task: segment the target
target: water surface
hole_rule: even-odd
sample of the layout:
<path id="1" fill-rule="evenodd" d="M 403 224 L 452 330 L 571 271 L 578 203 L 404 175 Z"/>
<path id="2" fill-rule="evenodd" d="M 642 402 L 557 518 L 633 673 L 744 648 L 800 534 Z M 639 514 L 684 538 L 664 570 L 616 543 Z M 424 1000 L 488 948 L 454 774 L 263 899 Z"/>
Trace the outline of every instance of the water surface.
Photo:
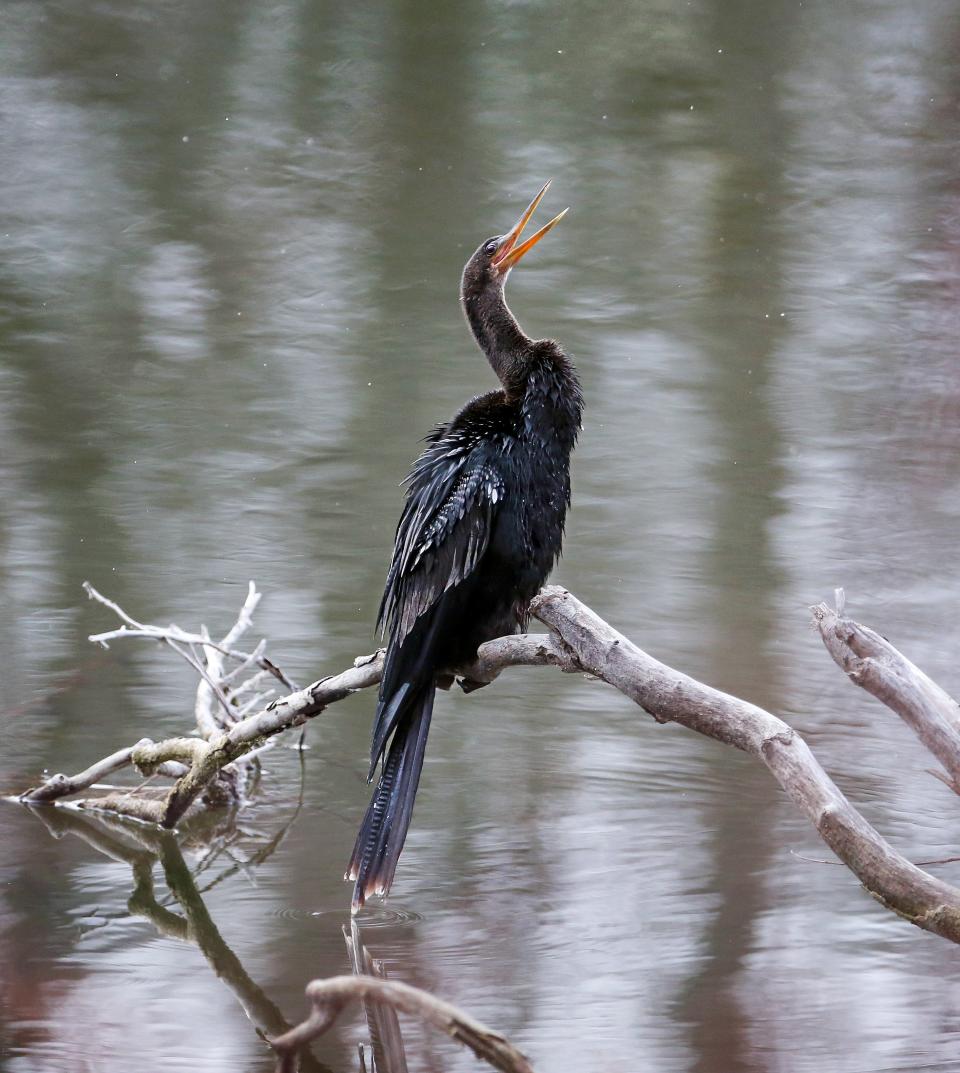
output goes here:
<path id="1" fill-rule="evenodd" d="M 155 647 L 93 648 L 85 638 L 113 622 L 81 594 L 85 578 L 147 620 L 226 629 L 252 576 L 267 594 L 256 623 L 289 673 L 306 682 L 368 651 L 404 475 L 422 432 L 493 382 L 461 319 L 455 290 L 464 259 L 484 237 L 504 229 L 547 176 L 556 180 L 543 210 L 571 214 L 510 279 L 510 302 L 529 333 L 560 338 L 580 366 L 588 403 L 565 557 L 555 577 L 659 658 L 779 713 L 807 736 L 826 768 L 878 828 L 913 859 L 956 855 L 956 799 L 925 771 L 933 762 L 894 717 L 844 681 L 809 628 L 807 606 L 845 585 L 851 607 L 956 694 L 960 419 L 957 9 L 948 3 L 534 3 L 77 3 L 9 3 L 0 44 L 0 644 L 1 790 L 22 790 L 45 768 L 75 770 L 124 743 L 184 730 L 192 707 L 190 674 Z M 659 727 L 610 690 L 543 670 L 521 670 L 473 696 L 441 696 L 414 823 L 391 902 L 362 922 L 359 941 L 392 977 L 430 988 L 511 1036 L 542 1071 L 695 1073 L 931 1071 L 957 1068 L 960 980 L 954 948 L 885 914 L 844 869 L 801 859 L 829 855 L 757 764 L 675 727 Z M 311 729 L 303 773 L 293 750 L 269 754 L 263 792 L 234 831 L 152 845 L 112 827 L 0 808 L 0 1071 L 271 1070 L 271 1055 L 255 1032 L 299 1019 L 307 980 L 351 970 L 344 866 L 363 807 L 372 697 L 354 696 Z M 475 1070 L 477 1061 L 428 1029 L 402 1023 L 410 1070 Z M 315 1069 L 352 1070 L 368 1028 L 358 1010 L 315 1047 Z"/>

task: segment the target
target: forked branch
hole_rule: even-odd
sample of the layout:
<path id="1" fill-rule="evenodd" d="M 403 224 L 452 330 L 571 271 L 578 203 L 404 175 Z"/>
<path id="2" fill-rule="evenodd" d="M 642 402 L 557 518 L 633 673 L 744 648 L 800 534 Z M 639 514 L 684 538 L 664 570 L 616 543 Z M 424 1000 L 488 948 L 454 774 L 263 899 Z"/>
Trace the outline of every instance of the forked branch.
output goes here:
<path id="1" fill-rule="evenodd" d="M 112 640 L 136 637 L 160 641 L 187 661 L 200 676 L 194 708 L 196 737 L 172 738 L 156 743 L 146 738 L 99 761 L 75 776 L 56 774 L 20 796 L 25 803 L 44 803 L 80 793 L 98 784 L 106 775 L 130 766 L 147 778 L 157 776 L 178 780 L 172 789 L 158 793 L 154 788 L 140 794 L 122 791 L 80 801 L 81 807 L 112 811 L 172 828 L 203 793 L 210 805 L 242 804 L 246 775 L 243 765 L 253 760 L 263 742 L 254 737 L 239 744 L 227 735 L 243 722 L 250 702 L 245 695 L 257 690 L 257 698 L 270 697 L 273 687 L 263 688 L 265 678 L 294 689 L 292 681 L 264 654 L 266 643 L 264 639 L 249 653 L 234 647 L 250 626 L 261 595 L 251 581 L 237 619 L 222 640 L 214 641 L 203 626 L 199 633 L 190 633 L 175 625 L 159 627 L 139 622 L 118 604 L 99 593 L 88 581 L 83 586 L 89 597 L 112 610 L 121 620 L 120 628 L 91 636 L 90 640 L 107 648 Z M 229 671 L 225 669 L 227 659 L 236 663 Z"/>
<path id="2" fill-rule="evenodd" d="M 714 689 L 652 658 L 564 589 L 553 587 L 543 590 L 532 604 L 532 613 L 552 631 L 549 635 L 521 635 L 499 638 L 482 646 L 473 665 L 458 669 L 468 690 L 493 680 L 507 666 L 550 664 L 566 671 L 584 671 L 618 689 L 659 722 L 674 722 L 752 755 L 765 765 L 793 802 L 807 815 L 824 841 L 882 904 L 924 929 L 960 943 L 960 890 L 918 868 L 893 849 L 850 803 L 820 765 L 801 736 L 786 723 L 758 706 Z M 380 681 L 382 652 L 356 660 L 353 667 L 282 698 L 203 740 L 175 739 L 155 745 L 146 741 L 114 755 L 82 774 L 103 770 L 103 764 L 120 765 L 129 751 L 129 761 L 147 772 L 175 761 L 189 766 L 160 803 L 151 802 L 143 817 L 172 827 L 229 766 L 279 733 L 301 725 L 338 700 Z M 57 776 L 22 797 L 29 801 L 48 801 L 75 792 L 85 778 Z M 934 685 L 924 675 L 928 696 Z"/>
<path id="3" fill-rule="evenodd" d="M 358 976 L 342 976 L 312 981 L 305 990 L 312 1007 L 308 1019 L 270 1042 L 279 1056 L 277 1073 L 295 1073 L 297 1051 L 329 1029 L 346 1006 L 355 1001 L 382 1003 L 395 1010 L 421 1019 L 471 1049 L 477 1056 L 502 1073 L 535 1073 L 525 1056 L 502 1036 L 452 1005 L 420 989 L 395 981 L 362 975 Z"/>

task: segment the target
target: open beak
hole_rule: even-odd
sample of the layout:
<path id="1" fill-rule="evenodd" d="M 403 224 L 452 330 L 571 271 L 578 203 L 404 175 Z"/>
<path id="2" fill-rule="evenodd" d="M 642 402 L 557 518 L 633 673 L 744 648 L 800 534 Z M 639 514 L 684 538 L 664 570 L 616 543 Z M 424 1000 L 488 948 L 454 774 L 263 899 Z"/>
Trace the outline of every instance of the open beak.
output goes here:
<path id="1" fill-rule="evenodd" d="M 548 180 L 540 190 L 514 226 L 503 239 L 499 248 L 491 263 L 492 267 L 501 273 L 505 273 L 511 268 L 563 218 L 569 210 L 565 209 L 521 244 L 517 245 L 523 230 L 533 214 L 550 185 L 552 180 Z"/>

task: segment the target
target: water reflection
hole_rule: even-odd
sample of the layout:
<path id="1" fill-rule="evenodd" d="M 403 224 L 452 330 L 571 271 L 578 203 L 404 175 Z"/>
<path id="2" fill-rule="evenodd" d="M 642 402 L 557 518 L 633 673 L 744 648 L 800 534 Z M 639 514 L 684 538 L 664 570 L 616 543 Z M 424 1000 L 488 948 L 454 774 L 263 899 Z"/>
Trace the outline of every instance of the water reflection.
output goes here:
<path id="1" fill-rule="evenodd" d="M 129 917 L 148 921 L 159 935 L 196 946 L 212 971 L 233 993 L 263 1043 L 292 1028 L 280 1009 L 250 976 L 224 938 L 206 904 L 205 895 L 241 870 L 249 876 L 279 848 L 300 810 L 270 838 L 259 838 L 254 849 L 246 846 L 242 862 L 231 852 L 242 837 L 234 817 L 220 821 L 211 814 L 195 818 L 180 835 L 102 813 L 94 815 L 66 807 L 38 807 L 29 809 L 56 840 L 72 835 L 101 855 L 130 868 L 134 885 L 123 911 L 89 916 L 80 923 L 82 937 L 115 925 Z M 375 1073 L 407 1073 L 408 1068 L 403 1036 L 396 1010 L 382 1003 L 363 1001 L 370 1043 L 360 1046 L 360 1068 Z M 342 932 L 353 973 L 388 978 L 384 962 L 374 957 L 361 939 L 361 929 L 355 917 Z M 329 1073 L 329 1067 L 316 1059 L 309 1047 L 299 1051 L 297 1068 L 304 1073 Z M 181 850 L 180 839 L 200 856 L 197 864 L 189 867 Z M 377 912 L 365 915 L 363 932 L 376 935 Z M 166 892 L 158 892 L 154 876 L 158 865 Z M 206 875 L 221 867 L 212 880 Z M 135 1044 L 128 1058 L 134 1059 Z M 205 1061 L 199 1052 L 195 1061 Z M 95 1057 L 89 1047 L 85 1054 Z"/>
<path id="2" fill-rule="evenodd" d="M 236 842 L 237 830 L 232 822 L 220 831 L 192 831 L 191 844 L 204 848 L 200 864 L 191 870 L 184 859 L 176 834 L 102 814 L 94 818 L 69 808 L 47 807 L 31 809 L 56 839 L 74 835 L 102 855 L 130 867 L 135 886 L 126 903 L 126 914 L 148 921 L 160 935 L 196 945 L 214 974 L 231 989 L 260 1038 L 278 1036 L 292 1027 L 280 1010 L 245 971 L 242 963 L 224 939 L 206 905 L 203 894 L 238 869 L 250 870 L 266 859 L 278 848 L 288 828 L 284 827 L 243 862 L 224 869 L 205 889 L 198 886 L 198 879 Z M 300 1068 L 306 1073 L 323 1073 L 330 1070 L 306 1049 L 301 1053 Z M 84 933 L 94 928 L 107 928 L 122 915 L 98 916 L 86 922 Z M 168 894 L 162 901 L 155 888 L 154 870 L 159 863 Z M 94 1041 L 83 1051 L 95 1059 Z M 136 1021 L 136 1010 L 131 1008 L 124 1015 Z M 128 1059 L 135 1058 L 135 1042 Z"/>
<path id="3" fill-rule="evenodd" d="M 396 1011 L 387 1004 L 365 1001 L 364 1007 L 371 1044 L 372 1073 L 409 1073 L 403 1036 Z M 358 975 L 369 975 L 384 979 L 389 978 L 383 961 L 374 958 L 361 941 L 360 928 L 354 918 L 349 929 L 344 928 L 344 936 L 351 959 L 354 973 Z"/>
<path id="4" fill-rule="evenodd" d="M 785 332 L 786 293 L 781 214 L 787 193 L 783 167 L 790 125 L 782 107 L 778 73 L 790 54 L 796 19 L 796 7 L 775 3 L 759 14 L 753 4 L 713 4 L 711 13 L 718 39 L 758 30 L 766 45 L 749 64 L 736 64 L 714 106 L 715 137 L 727 160 L 713 181 L 711 217 L 705 228 L 704 294 L 691 308 L 692 329 L 707 360 L 701 385 L 705 409 L 719 430 L 716 453 L 705 470 L 703 484 L 710 488 L 709 536 L 704 552 L 704 574 L 716 579 L 697 612 L 703 622 L 718 624 L 709 649 L 709 679 L 721 688 L 736 690 L 762 705 L 776 704 L 781 685 L 778 665 L 769 657 L 778 626 L 773 594 L 783 585 L 784 571 L 770 537 L 771 521 L 782 512 L 784 439 L 770 404 L 771 383 Z M 745 1073 L 759 1068 L 737 984 L 753 938 L 754 921 L 765 900 L 757 875 L 769 869 L 777 846 L 769 812 L 751 817 L 741 798 L 727 794 L 703 816 L 713 835 L 707 885 L 719 899 L 702 939 L 710 955 L 677 997 L 677 1014 L 691 1024 L 692 1068 L 700 1073 Z M 729 867 L 747 827 L 753 845 L 749 870 Z M 751 124 L 744 124 L 741 102 L 759 82 L 764 90 L 755 96 Z M 737 777 L 759 784 L 765 775 L 742 761 Z M 752 672 L 743 673 L 744 652 L 756 654 Z"/>

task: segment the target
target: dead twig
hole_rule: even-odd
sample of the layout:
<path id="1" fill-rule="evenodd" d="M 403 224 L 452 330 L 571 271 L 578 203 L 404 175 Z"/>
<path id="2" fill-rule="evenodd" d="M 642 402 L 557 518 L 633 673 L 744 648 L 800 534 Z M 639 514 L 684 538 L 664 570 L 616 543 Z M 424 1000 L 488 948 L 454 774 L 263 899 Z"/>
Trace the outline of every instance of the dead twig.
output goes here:
<path id="1" fill-rule="evenodd" d="M 191 797 L 178 796 L 174 801 L 182 806 L 170 813 L 171 792 L 160 801 L 155 794 L 113 793 L 104 798 L 90 798 L 79 802 L 81 807 L 111 811 L 172 827 L 203 792 L 209 803 L 242 805 L 248 780 L 241 765 L 252 763 L 269 742 L 251 742 L 232 750 L 223 738 L 224 733 L 244 720 L 253 708 L 265 702 L 275 690 L 261 689 L 242 703 L 238 699 L 265 685 L 267 678 L 291 686 L 290 680 L 264 655 L 266 642 L 262 639 L 250 654 L 233 647 L 252 623 L 252 616 L 262 596 L 251 581 L 235 622 L 220 642 L 213 641 L 205 626 L 195 635 L 173 625 L 163 628 L 142 623 L 87 582 L 83 583 L 88 596 L 112 610 L 121 620 L 122 628 L 90 637 L 106 648 L 108 640 L 120 637 L 145 637 L 163 642 L 191 665 L 200 677 L 194 709 L 195 724 L 201 739 L 177 738 L 155 743 L 148 738 L 110 755 L 74 777 L 58 774 L 23 794 L 21 800 L 34 803 L 49 802 L 84 791 L 112 772 L 130 765 L 146 776 L 162 775 L 195 786 L 200 770 L 206 776 Z M 236 660 L 238 665 L 227 673 L 224 668 L 226 659 Z"/>
<path id="2" fill-rule="evenodd" d="M 92 635 L 87 639 L 107 649 L 111 640 L 139 637 L 163 641 L 169 640 L 183 644 L 200 646 L 217 651 L 223 655 L 243 663 L 255 663 L 262 669 L 267 671 L 289 690 L 294 690 L 298 687 L 271 661 L 260 652 L 248 653 L 235 649 L 234 644 L 251 623 L 251 616 L 262 596 L 255 588 L 254 582 L 249 582 L 248 595 L 234 626 L 221 642 L 214 642 L 209 636 L 188 632 L 173 624 L 167 627 L 159 627 L 138 622 L 116 603 L 103 595 L 89 582 L 85 581 L 82 585 L 88 597 L 111 609 L 122 621 L 123 625 L 117 629 Z"/>

